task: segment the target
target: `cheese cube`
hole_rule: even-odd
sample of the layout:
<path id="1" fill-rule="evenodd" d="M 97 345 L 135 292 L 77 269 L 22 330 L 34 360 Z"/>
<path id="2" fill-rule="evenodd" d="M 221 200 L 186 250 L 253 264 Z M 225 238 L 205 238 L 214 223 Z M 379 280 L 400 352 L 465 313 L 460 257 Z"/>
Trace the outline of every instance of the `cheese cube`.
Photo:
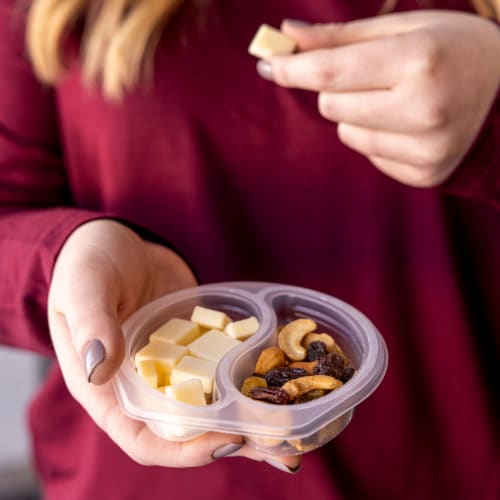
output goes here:
<path id="1" fill-rule="evenodd" d="M 174 344 L 185 345 L 197 338 L 200 334 L 200 330 L 199 325 L 185 319 L 176 318 L 172 318 L 155 331 L 150 336 L 150 341 L 154 341 L 170 343 Z"/>
<path id="2" fill-rule="evenodd" d="M 240 341 L 230 337 L 222 332 L 214 329 L 208 332 L 187 345 L 191 355 L 199 358 L 217 362 L 231 349 L 241 343 Z"/>
<path id="3" fill-rule="evenodd" d="M 266 24 L 262 24 L 249 45 L 248 52 L 253 56 L 265 59 L 275 55 L 284 55 L 293 53 L 296 48 L 296 42 L 291 38 L 283 34 L 281 31 Z"/>
<path id="4" fill-rule="evenodd" d="M 230 321 L 230 319 L 225 313 L 200 306 L 195 306 L 192 313 L 191 321 L 197 323 L 201 326 L 206 328 L 223 330 Z"/>
<path id="5" fill-rule="evenodd" d="M 165 394 L 170 397 L 178 401 L 197 406 L 206 406 L 207 404 L 206 399 L 201 380 L 197 378 L 194 378 L 165 387 Z"/>
<path id="6" fill-rule="evenodd" d="M 172 385 L 180 383 L 193 378 L 199 378 L 203 387 L 204 393 L 208 394 L 212 393 L 214 378 L 217 364 L 212 361 L 197 358 L 187 355 L 182 358 L 172 371 L 170 375 L 170 382 Z"/>
<path id="7" fill-rule="evenodd" d="M 143 378 L 145 382 L 153 388 L 158 388 L 158 374 L 156 368 L 156 362 L 152 360 L 147 360 L 145 361 L 139 361 L 136 365 L 138 374 Z"/>
<path id="8" fill-rule="evenodd" d="M 147 361 L 154 361 L 158 375 L 158 385 L 168 385 L 170 373 L 176 364 L 188 351 L 186 347 L 173 344 L 169 344 L 161 342 L 150 342 L 138 352 L 137 352 L 134 359 L 136 367 L 142 362 Z"/>
<path id="9" fill-rule="evenodd" d="M 255 315 L 250 317 L 239 321 L 229 323 L 225 328 L 224 332 L 228 335 L 236 339 L 240 340 L 245 339 L 252 335 L 256 332 L 259 327 L 259 323 Z"/>

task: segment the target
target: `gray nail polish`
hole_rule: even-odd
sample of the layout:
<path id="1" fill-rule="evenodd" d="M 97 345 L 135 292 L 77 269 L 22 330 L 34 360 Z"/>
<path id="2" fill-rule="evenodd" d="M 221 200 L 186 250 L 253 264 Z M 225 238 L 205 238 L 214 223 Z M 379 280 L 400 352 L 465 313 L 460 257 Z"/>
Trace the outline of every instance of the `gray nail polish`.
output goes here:
<path id="1" fill-rule="evenodd" d="M 96 367 L 104 361 L 105 357 L 105 350 L 103 345 L 101 341 L 97 339 L 92 339 L 86 346 L 83 353 L 83 358 L 85 374 L 88 382 L 90 382 L 93 374 Z"/>
<path id="2" fill-rule="evenodd" d="M 215 460 L 232 454 L 239 450 L 243 445 L 242 443 L 229 443 L 227 444 L 222 446 L 216 449 L 212 454 L 212 458 Z"/>
<path id="3" fill-rule="evenodd" d="M 259 75 L 263 78 L 267 80 L 272 81 L 274 80 L 273 75 L 272 65 L 267 61 L 263 60 L 259 60 L 257 63 L 257 71 Z"/>
<path id="4" fill-rule="evenodd" d="M 283 20 L 285 21 L 284 22 L 290 25 L 300 28 L 305 28 L 310 26 L 311 24 L 305 21 L 295 19 L 291 19 L 287 18 Z"/>
<path id="5" fill-rule="evenodd" d="M 265 462 L 279 470 L 292 474 L 294 474 L 298 472 L 300 468 L 300 464 L 293 468 L 285 465 L 277 461 L 270 459 L 269 459 L 265 461 Z"/>

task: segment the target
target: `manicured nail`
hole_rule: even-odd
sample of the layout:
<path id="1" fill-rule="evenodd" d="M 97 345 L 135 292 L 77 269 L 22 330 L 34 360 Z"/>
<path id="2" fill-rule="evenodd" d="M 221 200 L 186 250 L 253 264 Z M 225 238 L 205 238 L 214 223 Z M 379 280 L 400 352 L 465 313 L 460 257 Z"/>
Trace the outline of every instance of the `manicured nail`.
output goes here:
<path id="1" fill-rule="evenodd" d="M 239 450 L 243 445 L 242 443 L 229 443 L 227 444 L 222 446 L 218 448 L 212 453 L 212 457 L 214 460 L 231 455 L 232 454 Z"/>
<path id="2" fill-rule="evenodd" d="M 86 346 L 83 353 L 84 368 L 86 377 L 88 382 L 91 382 L 92 376 L 97 366 L 104 361 L 106 356 L 104 347 L 101 341 L 97 339 L 92 339 Z"/>
<path id="3" fill-rule="evenodd" d="M 286 466 L 286 465 L 277 461 L 271 460 L 273 459 L 269 459 L 265 461 L 267 463 L 275 468 L 287 473 L 294 474 L 298 472 L 300 468 L 300 463 L 295 467 L 294 468 Z"/>
<path id="4" fill-rule="evenodd" d="M 257 71 L 261 77 L 267 80 L 272 81 L 274 80 L 273 75 L 272 64 L 267 61 L 263 60 L 259 60 L 257 63 Z"/>
<path id="5" fill-rule="evenodd" d="M 283 23 L 285 23 L 293 27 L 301 28 L 305 28 L 310 26 L 311 24 L 305 21 L 294 19 L 288 19 L 288 18 L 283 20 Z"/>

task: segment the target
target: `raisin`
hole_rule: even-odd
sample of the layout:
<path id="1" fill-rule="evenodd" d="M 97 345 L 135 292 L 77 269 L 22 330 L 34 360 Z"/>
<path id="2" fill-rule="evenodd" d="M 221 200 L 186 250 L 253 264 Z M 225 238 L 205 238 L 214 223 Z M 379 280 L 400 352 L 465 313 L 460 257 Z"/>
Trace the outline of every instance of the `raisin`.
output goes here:
<path id="1" fill-rule="evenodd" d="M 298 368 L 285 367 L 281 367 L 270 370 L 264 374 L 264 378 L 267 382 L 268 386 L 273 387 L 280 387 L 284 384 L 290 380 L 307 375 L 306 369 Z"/>
<path id="2" fill-rule="evenodd" d="M 250 392 L 250 397 L 255 400 L 265 401 L 270 403 L 284 405 L 282 404 L 287 404 L 291 401 L 288 393 L 279 387 L 254 387 Z"/>
<path id="3" fill-rule="evenodd" d="M 323 355 L 324 357 L 328 353 L 326 344 L 323 342 L 318 340 L 310 343 L 307 349 L 307 352 L 305 360 L 307 362 L 319 360 Z"/>
<path id="4" fill-rule="evenodd" d="M 341 376 L 341 377 L 338 378 L 344 383 L 351 379 L 355 371 L 354 368 L 350 367 L 345 367 Z"/>
<path id="5" fill-rule="evenodd" d="M 313 370 L 313 374 L 320 375 L 326 375 L 334 377 L 340 379 L 344 371 L 345 366 L 345 362 L 343 358 L 337 354 L 333 352 L 321 357 L 316 365 Z"/>
<path id="6" fill-rule="evenodd" d="M 258 387 L 267 387 L 267 383 L 266 382 L 262 377 L 252 376 L 248 377 L 244 380 L 240 390 L 242 394 L 246 396 L 250 396 L 250 393 L 253 388 Z"/>

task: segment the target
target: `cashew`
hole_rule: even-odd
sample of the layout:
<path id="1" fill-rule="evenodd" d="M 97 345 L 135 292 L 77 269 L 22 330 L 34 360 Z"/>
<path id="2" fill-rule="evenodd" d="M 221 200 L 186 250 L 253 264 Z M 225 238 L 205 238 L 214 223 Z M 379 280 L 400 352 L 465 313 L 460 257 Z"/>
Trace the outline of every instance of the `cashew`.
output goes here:
<path id="1" fill-rule="evenodd" d="M 286 361 L 285 357 L 285 353 L 278 347 L 273 346 L 266 349 L 262 351 L 257 361 L 255 369 L 255 373 L 260 375 L 264 374 L 270 370 L 279 367 L 284 366 Z"/>
<path id="2" fill-rule="evenodd" d="M 313 372 L 314 368 L 318 362 L 317 360 L 315 361 L 308 362 L 300 361 L 295 361 L 289 364 L 289 367 L 294 368 L 300 368 L 304 369 L 307 373 L 309 375 L 313 375 Z"/>
<path id="3" fill-rule="evenodd" d="M 251 436 L 245 436 L 245 440 L 246 444 L 256 445 L 257 449 L 263 449 L 274 448 L 286 442 L 282 439 L 274 438 L 261 437 Z"/>
<path id="4" fill-rule="evenodd" d="M 317 326 L 315 322 L 311 319 L 298 319 L 289 323 L 281 329 L 278 338 L 278 342 L 279 346 L 290 360 L 297 361 L 303 360 L 306 356 L 306 349 L 301 344 L 304 337 L 315 330 Z"/>
<path id="5" fill-rule="evenodd" d="M 341 416 L 318 431 L 301 439 L 288 440 L 288 443 L 302 453 L 308 452 L 322 446 L 335 437 L 341 432 L 350 421 L 350 417 Z"/>
<path id="6" fill-rule="evenodd" d="M 341 381 L 333 377 L 325 375 L 311 375 L 290 380 L 282 385 L 282 389 L 288 393 L 291 399 L 294 399 L 298 396 L 315 389 L 335 390 L 343 385 Z"/>
<path id="7" fill-rule="evenodd" d="M 305 336 L 302 343 L 306 349 L 307 349 L 310 344 L 315 341 L 319 341 L 323 342 L 326 346 L 328 352 L 334 352 L 340 356 L 348 364 L 348 358 L 342 350 L 335 341 L 332 336 L 326 333 L 310 333 Z"/>

